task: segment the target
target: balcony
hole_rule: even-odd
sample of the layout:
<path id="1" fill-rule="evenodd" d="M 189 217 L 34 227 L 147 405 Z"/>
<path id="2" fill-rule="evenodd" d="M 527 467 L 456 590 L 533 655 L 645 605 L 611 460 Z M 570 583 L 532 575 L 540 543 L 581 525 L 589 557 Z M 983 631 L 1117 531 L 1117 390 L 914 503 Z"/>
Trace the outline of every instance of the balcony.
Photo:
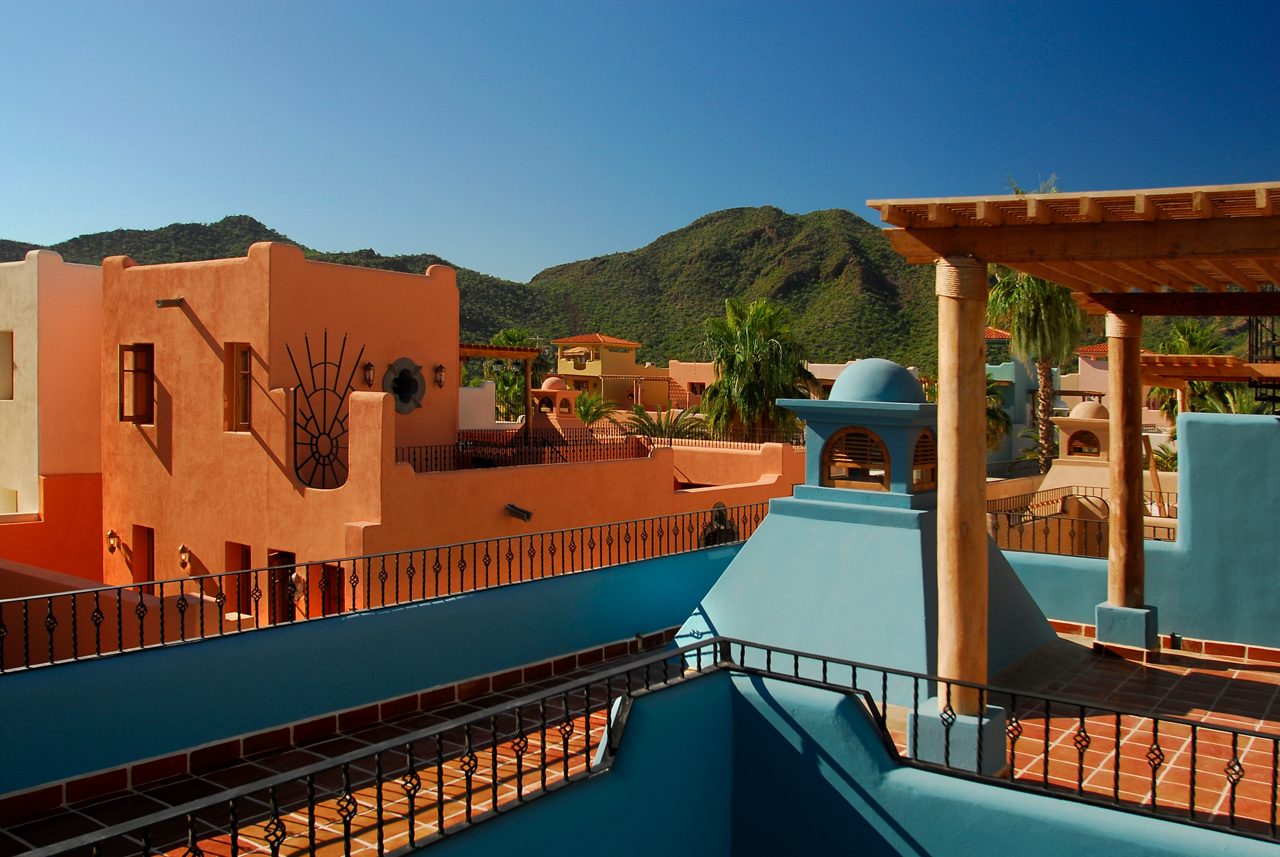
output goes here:
<path id="1" fill-rule="evenodd" d="M 1020 551 L 1071 556 L 1103 558 L 1107 556 L 1109 541 L 1108 507 L 1109 489 L 1091 486 L 1067 486 L 987 501 L 988 532 L 1002 550 Z M 1158 541 L 1176 541 L 1178 493 L 1166 491 L 1144 491 L 1144 539 Z"/>

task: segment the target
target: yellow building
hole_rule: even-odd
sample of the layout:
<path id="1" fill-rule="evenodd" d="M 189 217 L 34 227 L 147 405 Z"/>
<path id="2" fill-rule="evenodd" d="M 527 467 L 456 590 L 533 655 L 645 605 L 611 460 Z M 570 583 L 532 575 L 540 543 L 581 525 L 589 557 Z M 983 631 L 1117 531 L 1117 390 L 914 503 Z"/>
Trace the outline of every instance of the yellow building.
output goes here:
<path id="1" fill-rule="evenodd" d="M 557 349 L 556 375 L 562 378 L 570 390 L 597 393 L 627 409 L 638 402 L 651 411 L 688 406 L 688 391 L 671 381 L 668 370 L 649 363 L 637 364 L 636 353 L 643 344 L 597 333 L 593 333 L 552 340 Z"/>

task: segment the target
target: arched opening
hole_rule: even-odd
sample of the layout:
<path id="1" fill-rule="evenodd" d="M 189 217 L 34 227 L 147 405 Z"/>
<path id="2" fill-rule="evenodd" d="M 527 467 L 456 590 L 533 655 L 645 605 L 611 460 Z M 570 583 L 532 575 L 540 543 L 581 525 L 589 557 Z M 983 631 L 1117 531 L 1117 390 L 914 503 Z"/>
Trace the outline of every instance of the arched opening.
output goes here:
<path id="1" fill-rule="evenodd" d="M 551 397 L 542 397 L 538 403 L 538 410 L 542 413 L 552 413 L 554 410 L 554 405 Z"/>
<path id="2" fill-rule="evenodd" d="M 922 432 L 916 443 L 913 456 L 911 492 L 917 492 L 937 489 L 937 453 L 936 440 L 932 431 L 927 429 Z"/>
<path id="3" fill-rule="evenodd" d="M 566 398 L 560 398 L 557 411 L 561 414 L 570 414 L 572 409 L 569 400 Z"/>
<path id="4" fill-rule="evenodd" d="M 881 438 L 869 430 L 857 427 L 849 427 L 836 432 L 827 442 L 822 452 L 821 467 L 821 482 L 822 486 L 873 490 L 888 491 L 890 467 L 888 452 Z"/>
<path id="5" fill-rule="evenodd" d="M 1068 456 L 1100 457 L 1100 444 L 1098 438 L 1092 431 L 1080 430 L 1071 434 L 1068 441 L 1067 452 Z"/>

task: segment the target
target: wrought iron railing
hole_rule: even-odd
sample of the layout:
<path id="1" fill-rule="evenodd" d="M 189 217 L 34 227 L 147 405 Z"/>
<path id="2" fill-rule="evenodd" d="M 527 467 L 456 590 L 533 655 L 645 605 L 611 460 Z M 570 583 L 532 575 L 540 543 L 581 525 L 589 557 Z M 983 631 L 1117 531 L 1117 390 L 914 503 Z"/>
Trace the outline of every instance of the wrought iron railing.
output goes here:
<path id="1" fill-rule="evenodd" d="M 456 443 L 430 446 L 396 446 L 396 462 L 407 464 L 421 474 L 495 467 L 524 467 L 530 464 L 572 464 L 590 462 L 608 462 L 649 457 L 649 445 L 639 437 L 603 437 L 599 439 L 554 441 L 536 436 L 528 445 L 517 439 L 511 443 L 488 443 L 482 440 L 460 440 Z"/>
<path id="2" fill-rule="evenodd" d="M 767 512 L 768 504 L 763 502 L 678 514 L 456 544 L 124 585 L 0 600 L 0 673 L 198 640 L 463 593 L 742 541 L 751 535 Z"/>
<path id="3" fill-rule="evenodd" d="M 1108 549 L 1108 522 L 1104 520 L 1073 518 L 1060 515 L 1046 515 L 1042 516 L 1016 512 L 987 512 L 988 531 L 999 549 L 1071 556 L 1106 557 Z"/>
<path id="4" fill-rule="evenodd" d="M 29 857 L 49 857 L 70 852 L 144 854 L 183 849 L 188 853 L 268 851 L 273 854 L 341 848 L 351 854 L 355 838 L 379 853 L 426 846 L 572 783 L 607 770 L 624 747 L 622 732 L 632 698 L 717 671 L 727 670 L 850 694 L 864 706 L 890 751 L 900 763 L 993 785 L 1157 817 L 1268 841 L 1276 841 L 1280 736 L 1012 689 L 967 682 L 725 638 L 711 638 L 680 649 L 650 655 L 500 705 L 30 852 Z M 977 729 L 962 734 L 956 727 L 952 700 L 963 689 L 976 698 L 979 713 L 992 704 L 1005 710 L 1001 770 L 987 773 L 953 760 L 985 758 L 981 712 Z M 942 759 L 921 759 L 918 715 L 936 711 L 942 701 Z"/>
<path id="5" fill-rule="evenodd" d="M 986 506 L 988 512 L 1031 512 L 1035 514 L 1060 513 L 1063 501 L 1074 496 L 1110 500 L 1110 489 L 1106 487 L 1090 486 L 1063 486 L 1063 487 L 988 500 Z M 1177 518 L 1178 493 L 1173 491 L 1159 491 L 1143 490 L 1143 502 L 1149 515 L 1156 517 Z"/>
<path id="6" fill-rule="evenodd" d="M 986 474 L 988 478 L 1008 479 L 1035 475 L 1039 474 L 1039 463 L 1037 459 L 1021 459 L 1017 460 L 988 462 L 986 468 Z"/>

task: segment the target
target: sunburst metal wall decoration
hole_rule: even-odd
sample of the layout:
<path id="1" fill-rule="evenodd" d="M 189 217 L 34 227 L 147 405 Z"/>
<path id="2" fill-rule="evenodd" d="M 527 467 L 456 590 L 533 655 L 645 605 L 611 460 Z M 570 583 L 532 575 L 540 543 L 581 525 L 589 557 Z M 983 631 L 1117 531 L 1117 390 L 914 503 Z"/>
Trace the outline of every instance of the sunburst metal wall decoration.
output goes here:
<path id="1" fill-rule="evenodd" d="M 327 328 L 323 334 L 321 354 L 313 356 L 309 337 L 304 334 L 304 346 L 308 373 L 304 376 L 290 346 L 285 345 L 297 379 L 294 400 L 294 448 L 295 472 L 300 482 L 312 488 L 336 488 L 346 483 L 347 475 L 348 396 L 353 388 L 353 380 L 364 354 L 363 346 L 351 361 L 349 369 L 344 369 L 348 338 L 343 336 L 336 359 L 329 358 Z"/>

